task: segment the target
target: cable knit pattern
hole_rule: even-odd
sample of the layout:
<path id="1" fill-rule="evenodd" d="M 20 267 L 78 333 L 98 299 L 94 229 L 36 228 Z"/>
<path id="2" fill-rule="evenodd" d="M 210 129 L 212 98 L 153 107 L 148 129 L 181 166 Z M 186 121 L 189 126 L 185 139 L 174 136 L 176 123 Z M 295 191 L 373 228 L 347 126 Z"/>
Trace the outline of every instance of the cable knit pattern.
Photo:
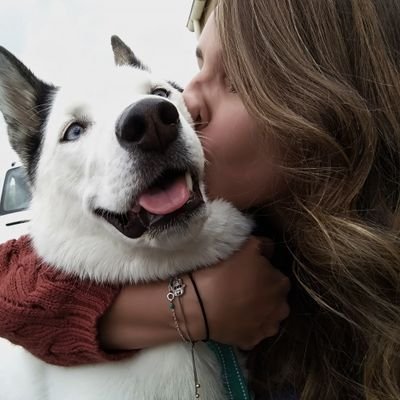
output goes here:
<path id="1" fill-rule="evenodd" d="M 116 360 L 132 355 L 132 351 L 113 354 L 106 353 L 100 349 L 97 337 L 97 322 L 107 309 L 119 291 L 119 287 L 113 286 L 97 285 L 88 281 L 81 281 L 67 276 L 45 264 L 36 254 L 27 235 L 16 240 L 12 240 L 0 245 L 0 336 L 24 347 L 33 354 L 46 362 L 58 365 L 67 366 Z"/>

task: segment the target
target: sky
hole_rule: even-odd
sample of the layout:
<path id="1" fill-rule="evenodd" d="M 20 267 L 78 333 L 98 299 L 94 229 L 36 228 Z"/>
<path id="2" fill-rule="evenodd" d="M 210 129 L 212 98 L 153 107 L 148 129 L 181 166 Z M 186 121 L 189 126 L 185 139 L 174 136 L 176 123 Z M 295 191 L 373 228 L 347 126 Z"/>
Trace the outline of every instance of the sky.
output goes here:
<path id="1" fill-rule="evenodd" d="M 129 45 L 138 57 L 155 72 L 166 78 L 185 85 L 197 69 L 195 57 L 196 36 L 185 27 L 193 0 L 0 0 L 0 45 L 12 52 L 40 78 L 56 85 L 71 74 L 79 75 L 79 69 L 84 64 L 94 68 L 101 63 L 113 61 L 110 40 L 111 35 L 116 34 Z M 9 163 L 9 148 L 4 121 L 0 112 L 0 168 Z"/>

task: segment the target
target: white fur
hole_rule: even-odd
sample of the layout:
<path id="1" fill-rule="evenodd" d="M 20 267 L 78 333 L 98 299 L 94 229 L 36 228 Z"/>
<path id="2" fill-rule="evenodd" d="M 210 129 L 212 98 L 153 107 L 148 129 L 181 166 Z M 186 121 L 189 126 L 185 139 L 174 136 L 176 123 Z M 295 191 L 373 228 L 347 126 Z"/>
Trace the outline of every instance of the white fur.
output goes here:
<path id="1" fill-rule="evenodd" d="M 166 82 L 156 80 L 147 72 L 121 66 L 101 75 L 101 79 L 89 76 L 85 86 L 68 85 L 60 89 L 55 96 L 45 132 L 45 138 L 36 176 L 32 205 L 33 218 L 31 232 L 36 250 L 45 261 L 70 274 L 99 282 L 128 283 L 161 279 L 211 264 L 232 254 L 246 240 L 251 228 L 251 222 L 229 204 L 221 200 L 208 202 L 204 211 L 192 219 L 188 228 L 170 229 L 153 238 L 145 234 L 137 239 L 129 239 L 91 212 L 94 207 L 101 207 L 116 212 L 126 212 L 130 200 L 135 196 L 144 178 L 140 163 L 119 145 L 114 132 L 117 118 L 126 107 L 146 96 L 150 88 Z M 5 400 L 157 400 L 187 400 L 195 397 L 190 346 L 180 343 L 157 347 L 139 352 L 134 358 L 112 363 L 66 368 L 47 365 L 20 348 L 1 340 L 0 345 L 0 399 Z M 218 400 L 225 398 L 219 366 L 214 355 L 204 343 L 196 345 L 197 366 L 201 388 L 201 399 Z M 183 127 L 180 133 L 185 146 L 201 177 L 203 173 L 204 159 L 200 142 L 188 122 L 189 117 L 180 93 L 174 90 L 170 99 L 179 110 Z M 63 130 L 75 113 L 90 120 L 90 128 L 80 140 L 70 143 L 59 143 Z"/>

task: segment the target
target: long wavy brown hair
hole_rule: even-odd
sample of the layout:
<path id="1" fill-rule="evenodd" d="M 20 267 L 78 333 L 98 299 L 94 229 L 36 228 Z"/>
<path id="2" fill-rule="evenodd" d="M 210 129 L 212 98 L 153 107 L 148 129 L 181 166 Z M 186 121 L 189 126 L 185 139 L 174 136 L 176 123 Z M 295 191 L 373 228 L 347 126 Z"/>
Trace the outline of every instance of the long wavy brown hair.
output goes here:
<path id="1" fill-rule="evenodd" d="M 274 204 L 285 231 L 285 242 L 293 257 L 293 291 L 291 295 L 291 314 L 278 337 L 264 342 L 253 353 L 249 361 L 254 388 L 263 399 L 272 398 L 273 394 L 293 389 L 301 400 L 341 399 L 400 400 L 400 274 L 399 211 L 400 189 L 400 0 L 220 0 L 216 16 L 223 49 L 225 68 L 235 88 L 252 114 L 265 129 L 265 135 L 274 135 L 284 149 L 285 161 L 284 169 L 290 191 L 288 198 Z"/>

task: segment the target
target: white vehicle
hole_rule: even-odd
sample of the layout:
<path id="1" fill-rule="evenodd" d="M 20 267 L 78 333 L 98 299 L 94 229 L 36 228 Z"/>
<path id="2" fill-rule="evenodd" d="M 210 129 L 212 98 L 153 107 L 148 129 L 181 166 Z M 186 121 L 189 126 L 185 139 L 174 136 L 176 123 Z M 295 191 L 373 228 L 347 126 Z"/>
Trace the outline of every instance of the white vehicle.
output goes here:
<path id="1" fill-rule="evenodd" d="M 30 219 L 30 212 L 28 208 L 31 196 L 25 172 L 19 162 L 12 162 L 5 170 L 0 177 L 1 198 L 0 199 L 0 244 L 10 239 L 18 237 L 28 232 L 28 223 Z"/>

